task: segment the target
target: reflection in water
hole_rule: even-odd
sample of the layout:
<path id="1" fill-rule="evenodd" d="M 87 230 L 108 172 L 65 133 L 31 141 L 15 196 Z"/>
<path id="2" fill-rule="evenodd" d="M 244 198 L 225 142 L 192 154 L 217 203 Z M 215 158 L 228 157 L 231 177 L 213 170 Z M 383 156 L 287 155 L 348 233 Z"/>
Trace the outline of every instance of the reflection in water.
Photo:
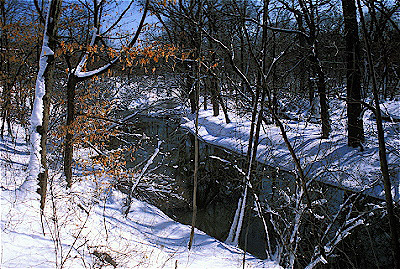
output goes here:
<path id="1" fill-rule="evenodd" d="M 180 117 L 159 117 L 139 116 L 132 120 L 136 125 L 128 130 L 131 134 L 124 139 L 133 143 L 136 149 L 134 153 L 135 159 L 127 158 L 127 166 L 136 170 L 141 169 L 156 149 L 159 140 L 163 141 L 160 151 L 148 173 L 138 186 L 135 194 L 137 198 L 142 199 L 155 205 L 176 221 L 190 225 L 191 221 L 191 210 L 194 147 L 194 135 L 180 126 Z M 239 197 L 242 191 L 241 183 L 243 178 L 238 170 L 245 168 L 245 156 L 238 154 L 200 140 L 200 157 L 199 176 L 197 228 L 222 241 L 226 239 Z M 295 177 L 290 173 L 258 163 L 254 172 L 253 186 L 261 200 L 278 207 L 287 202 L 287 197 L 293 194 L 295 190 Z M 241 248 L 260 258 L 266 258 L 266 236 L 262 222 L 255 211 L 248 208 L 239 244 Z M 360 231 L 356 237 L 347 241 L 343 248 L 350 248 L 360 265 L 368 264 L 368 259 L 356 257 L 362 253 L 370 253 L 373 248 L 378 248 L 381 253 L 382 265 L 388 260 L 386 253 L 391 253 L 383 242 L 387 242 L 387 238 L 383 239 L 385 232 L 379 221 L 374 224 L 380 229 L 373 234 L 380 240 L 373 243 L 369 234 L 364 230 Z M 349 192 L 324 184 L 314 182 L 318 191 L 312 194 L 316 198 L 320 196 L 327 200 L 326 210 L 325 214 L 330 218 L 338 211 L 341 204 Z M 120 188 L 127 192 L 131 183 L 127 182 L 121 182 Z M 278 239 L 272 232 L 269 236 L 273 246 Z M 300 231 L 302 237 L 308 237 L 310 231 L 306 229 Z M 249 201 L 248 205 L 253 205 L 253 201 Z M 344 264 L 349 264 L 347 259 Z M 338 261 L 337 266 L 341 267 Z"/>

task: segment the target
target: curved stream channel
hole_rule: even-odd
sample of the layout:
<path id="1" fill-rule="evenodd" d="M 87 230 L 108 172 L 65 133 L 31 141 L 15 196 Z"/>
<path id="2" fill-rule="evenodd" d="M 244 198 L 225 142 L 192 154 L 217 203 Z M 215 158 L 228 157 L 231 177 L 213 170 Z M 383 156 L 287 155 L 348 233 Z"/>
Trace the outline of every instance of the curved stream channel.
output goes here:
<path id="1" fill-rule="evenodd" d="M 134 144 L 136 148 L 132 155 L 134 159 L 127 155 L 127 168 L 141 169 L 157 148 L 158 141 L 162 141 L 159 153 L 135 191 L 135 196 L 155 205 L 173 219 L 179 222 L 190 225 L 192 214 L 191 206 L 193 185 L 194 134 L 180 126 L 180 116 L 161 116 L 153 117 L 145 115 L 139 115 L 129 121 L 135 125 L 126 129 L 127 135 L 124 139 Z M 245 156 L 200 140 L 200 158 L 198 192 L 198 212 L 196 224 L 197 228 L 222 241 L 227 237 L 241 191 L 240 183 L 243 178 L 235 166 L 244 169 Z M 278 190 L 285 189 L 293 189 L 295 180 L 292 174 L 258 163 L 254 181 L 260 184 L 252 187 L 257 190 L 261 199 L 266 197 L 270 200 L 279 195 Z M 255 211 L 247 210 L 239 245 L 248 252 L 262 259 L 266 258 L 266 245 L 265 234 L 262 222 Z M 337 188 L 325 185 L 324 191 L 333 213 L 337 210 L 345 195 L 345 191 Z M 383 252 L 388 251 L 380 237 L 374 239 L 374 246 L 369 242 L 364 242 L 361 247 L 358 238 L 355 243 L 360 248 L 353 252 L 370 253 L 372 258 L 371 248 L 378 248 Z M 120 182 L 119 188 L 127 193 L 132 183 L 128 182 Z M 358 264 L 371 266 L 367 259 Z M 338 264 L 332 268 L 341 268 Z M 352 242 L 349 247 L 353 249 Z"/>

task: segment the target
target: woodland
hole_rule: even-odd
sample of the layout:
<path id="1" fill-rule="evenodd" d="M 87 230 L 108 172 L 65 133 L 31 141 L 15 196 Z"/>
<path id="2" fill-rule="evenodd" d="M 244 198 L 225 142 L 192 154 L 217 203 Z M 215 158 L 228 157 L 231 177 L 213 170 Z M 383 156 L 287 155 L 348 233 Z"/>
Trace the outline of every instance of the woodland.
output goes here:
<path id="1" fill-rule="evenodd" d="M 400 1 L 390 0 L 133 0 L 0 0 L 0 107 L 1 263 L 4 268 L 131 268 L 135 267 L 216 268 L 400 268 Z"/>

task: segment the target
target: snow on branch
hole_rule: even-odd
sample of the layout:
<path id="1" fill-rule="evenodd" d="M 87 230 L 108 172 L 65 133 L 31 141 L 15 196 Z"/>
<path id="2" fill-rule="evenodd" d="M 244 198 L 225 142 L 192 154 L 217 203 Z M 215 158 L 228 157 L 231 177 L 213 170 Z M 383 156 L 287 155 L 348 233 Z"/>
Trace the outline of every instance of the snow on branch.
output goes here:
<path id="1" fill-rule="evenodd" d="M 84 55 L 81 59 L 75 70 L 75 74 L 76 76 L 81 77 L 80 73 L 85 73 L 87 72 L 82 72 L 82 70 L 84 67 L 87 61 L 89 55 L 89 51 L 86 51 Z M 90 47 L 94 46 L 96 38 L 98 35 L 98 34 L 100 26 L 99 24 L 98 27 L 94 27 L 92 30 L 92 37 L 89 45 Z"/>
<path id="2" fill-rule="evenodd" d="M 143 177 L 147 171 L 149 167 L 153 162 L 155 158 L 159 153 L 161 144 L 162 144 L 162 141 L 158 141 L 158 145 L 153 154 L 146 163 L 146 164 L 139 175 L 136 178 L 135 176 L 136 180 L 132 187 L 130 191 L 130 193 L 127 199 L 127 203 L 126 208 L 124 211 L 124 212 L 126 216 L 129 212 L 131 203 L 131 199 L 133 195 L 134 191 L 138 185 L 140 181 Z"/>
<path id="3" fill-rule="evenodd" d="M 116 57 L 108 63 L 94 70 L 90 71 L 82 71 L 82 70 L 86 64 L 89 55 L 89 51 L 86 51 L 80 62 L 74 71 L 74 75 L 80 79 L 84 80 L 103 73 L 113 66 L 120 58 L 120 56 Z M 145 23 L 144 22 L 147 15 L 149 4 L 149 0 L 146 0 L 145 6 L 139 25 L 137 30 L 133 38 L 127 47 L 129 48 L 133 46 L 137 41 Z M 100 24 L 98 20 L 97 25 L 93 30 L 92 38 L 89 46 L 94 46 L 96 39 L 100 32 Z"/>

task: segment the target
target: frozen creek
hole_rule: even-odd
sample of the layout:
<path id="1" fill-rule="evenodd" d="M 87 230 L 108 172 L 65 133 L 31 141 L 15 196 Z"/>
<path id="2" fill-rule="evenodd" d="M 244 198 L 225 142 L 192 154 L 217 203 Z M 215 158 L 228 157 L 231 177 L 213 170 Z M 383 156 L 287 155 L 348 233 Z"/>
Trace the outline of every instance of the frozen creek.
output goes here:
<path id="1" fill-rule="evenodd" d="M 142 179 L 137 188 L 135 194 L 137 198 L 145 200 L 155 205 L 176 221 L 186 224 L 191 224 L 191 205 L 193 182 L 194 136 L 190 130 L 181 126 L 180 116 L 162 115 L 153 116 L 145 115 L 138 115 L 129 120 L 135 124 L 126 131 L 134 135 L 125 138 L 135 145 L 134 160 L 128 158 L 128 167 L 142 168 L 144 163 L 148 160 L 157 147 L 158 141 L 162 141 L 160 152 L 154 160 L 147 176 Z M 222 241 L 226 239 L 236 208 L 237 203 L 242 191 L 240 185 L 242 178 L 236 167 L 244 170 L 245 156 L 219 146 L 200 140 L 200 155 L 199 178 L 197 228 Z M 379 220 L 374 222 L 367 228 L 362 228 L 356 231 L 344 241 L 344 247 L 351 251 L 348 259 L 357 264 L 368 266 L 370 259 L 373 255 L 379 257 L 380 264 L 385 265 L 388 259 L 385 253 L 389 253 L 386 227 Z M 288 172 L 271 167 L 259 162 L 255 173 L 256 183 L 254 188 L 261 200 L 265 199 L 272 205 L 282 202 L 280 190 L 294 191 L 295 176 Z M 255 211 L 247 210 L 245 221 L 239 242 L 241 248 L 262 259 L 266 258 L 266 236 L 262 222 Z M 324 194 L 328 201 L 327 207 L 334 215 L 345 198 L 353 192 L 323 183 L 315 182 Z M 120 188 L 127 192 L 132 184 L 128 182 L 121 182 Z M 309 237 L 309 231 L 303 230 L 300 237 Z M 335 267 L 341 266 L 340 259 L 335 263 L 329 263 Z M 274 235 L 270 234 L 271 243 L 275 240 Z M 366 197 L 364 202 L 368 202 L 372 198 Z M 369 237 L 373 230 L 373 238 Z"/>

